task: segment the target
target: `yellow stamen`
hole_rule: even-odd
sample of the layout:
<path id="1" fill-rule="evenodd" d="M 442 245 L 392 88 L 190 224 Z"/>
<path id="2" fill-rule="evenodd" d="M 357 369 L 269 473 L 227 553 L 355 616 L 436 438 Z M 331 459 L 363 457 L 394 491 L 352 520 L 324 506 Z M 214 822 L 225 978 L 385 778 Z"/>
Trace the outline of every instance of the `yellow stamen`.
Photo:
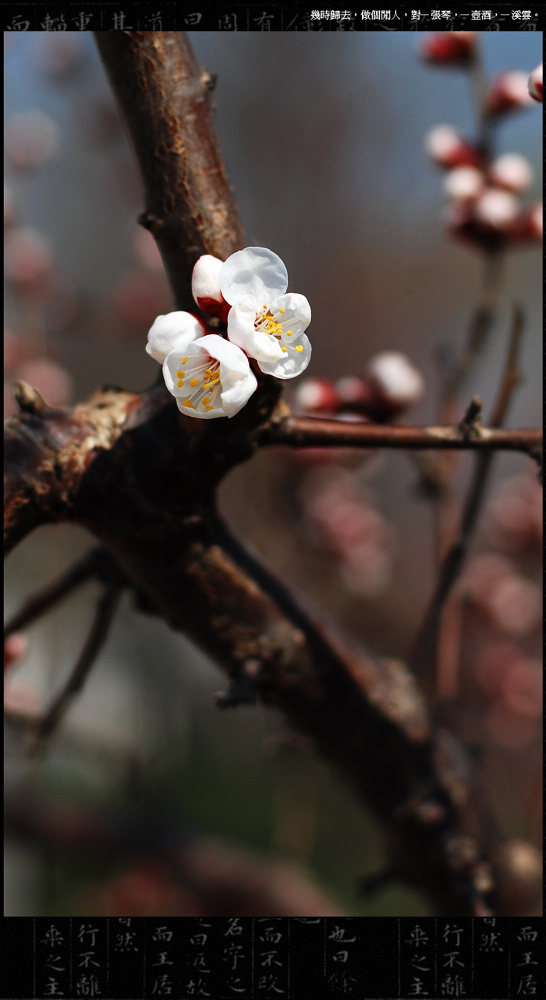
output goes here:
<path id="1" fill-rule="evenodd" d="M 176 376 L 179 377 L 185 377 L 185 372 L 183 371 L 178 371 L 177 373 L 176 371 Z"/>
<path id="2" fill-rule="evenodd" d="M 191 408 L 195 408 L 194 403 L 193 405 L 188 397 L 183 403 L 182 405 Z"/>
<path id="3" fill-rule="evenodd" d="M 295 350 L 299 352 L 302 352 L 303 350 L 303 346 L 301 345 L 296 345 Z"/>
<path id="4" fill-rule="evenodd" d="M 204 397 L 201 404 L 206 405 L 210 403 L 210 397 Z"/>
<path id="5" fill-rule="evenodd" d="M 209 411 L 213 409 L 213 406 L 207 406 L 205 407 L 207 411 Z"/>
<path id="6" fill-rule="evenodd" d="M 197 386 L 198 384 L 198 380 L 199 379 L 195 378 L 190 381 L 190 385 L 193 387 Z"/>
<path id="7" fill-rule="evenodd" d="M 291 331 L 287 331 L 287 336 L 292 336 L 293 334 L 293 332 Z"/>
<path id="8" fill-rule="evenodd" d="M 286 311 L 284 310 L 286 309 L 282 308 L 278 311 L 282 314 Z"/>
<path id="9" fill-rule="evenodd" d="M 281 350 L 286 353 L 287 353 L 287 348 L 283 346 L 282 345 Z"/>
<path id="10" fill-rule="evenodd" d="M 178 380 L 177 385 L 179 387 L 185 386 L 184 385 L 184 381 L 182 380 Z"/>
<path id="11" fill-rule="evenodd" d="M 187 354 L 181 361 L 181 365 L 183 365 L 187 363 L 188 358 Z"/>

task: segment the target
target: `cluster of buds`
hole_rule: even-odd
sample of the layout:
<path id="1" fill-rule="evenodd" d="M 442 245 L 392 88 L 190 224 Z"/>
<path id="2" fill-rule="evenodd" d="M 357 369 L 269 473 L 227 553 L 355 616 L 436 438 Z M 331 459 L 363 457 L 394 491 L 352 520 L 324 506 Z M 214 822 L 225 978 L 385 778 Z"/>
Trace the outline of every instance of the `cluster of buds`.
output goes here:
<path id="1" fill-rule="evenodd" d="M 353 416 L 370 422 L 381 423 L 388 422 L 419 402 L 424 392 L 424 382 L 421 374 L 404 354 L 392 351 L 386 351 L 373 356 L 368 363 L 362 376 L 349 375 L 335 381 L 325 378 L 309 378 L 302 382 L 295 394 L 296 405 L 310 414 L 326 416 L 330 415 Z"/>
<path id="2" fill-rule="evenodd" d="M 542 204 L 538 203 L 522 206 L 520 198 L 532 182 L 532 170 L 527 160 L 518 154 L 509 153 L 492 160 L 479 141 L 468 140 L 450 125 L 443 124 L 432 128 L 425 138 L 425 148 L 432 161 L 445 171 L 444 190 L 448 201 L 444 217 L 449 232 L 455 237 L 463 240 L 482 250 L 491 251 L 502 247 L 533 244 L 542 239 Z M 542 69 L 540 65 L 530 75 L 516 71 L 503 72 L 490 83 L 486 90 L 480 112 L 484 124 L 500 120 L 507 113 L 532 106 L 533 100 L 542 100 Z M 438 66 L 457 67 L 471 71 L 477 56 L 477 38 L 475 32 L 450 32 L 425 38 L 421 51 L 426 61 Z"/>

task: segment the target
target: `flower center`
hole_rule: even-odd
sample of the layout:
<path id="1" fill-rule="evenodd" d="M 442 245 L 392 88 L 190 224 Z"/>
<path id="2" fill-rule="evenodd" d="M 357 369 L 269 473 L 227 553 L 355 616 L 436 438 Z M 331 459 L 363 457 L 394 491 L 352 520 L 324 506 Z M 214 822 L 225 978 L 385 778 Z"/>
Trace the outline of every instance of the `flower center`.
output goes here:
<path id="1" fill-rule="evenodd" d="M 212 397 L 219 394 L 222 389 L 220 374 L 220 363 L 215 359 L 191 364 L 187 367 L 188 355 L 180 361 L 180 369 L 176 373 L 178 389 L 184 387 L 189 389 L 189 393 L 182 405 L 195 409 L 201 407 L 208 411 L 214 408 Z M 221 406 L 221 401 L 217 400 L 217 405 Z"/>
<path id="2" fill-rule="evenodd" d="M 257 314 L 254 325 L 256 330 L 264 332 L 280 341 L 283 333 L 290 338 L 293 334 L 292 330 L 284 331 L 282 322 L 275 319 L 267 304 L 264 304 L 262 312 Z M 286 354 L 287 348 L 281 344 L 281 349 Z M 282 314 L 285 312 L 284 308 L 280 308 L 279 313 Z"/>

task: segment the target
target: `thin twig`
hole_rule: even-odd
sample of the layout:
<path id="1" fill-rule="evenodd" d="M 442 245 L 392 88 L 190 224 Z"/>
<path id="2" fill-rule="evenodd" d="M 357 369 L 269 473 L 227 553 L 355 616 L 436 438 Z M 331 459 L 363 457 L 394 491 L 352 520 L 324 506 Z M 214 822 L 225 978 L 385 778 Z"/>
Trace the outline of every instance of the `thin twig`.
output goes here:
<path id="1" fill-rule="evenodd" d="M 48 611 L 78 587 L 91 578 L 101 576 L 104 572 L 107 564 L 113 564 L 112 558 L 106 549 L 102 547 L 95 547 L 84 555 L 80 560 L 75 563 L 56 580 L 49 584 L 42 590 L 29 598 L 22 607 L 11 619 L 4 628 L 4 640 L 14 633 L 23 630 Z"/>
<path id="2" fill-rule="evenodd" d="M 105 641 L 117 609 L 123 588 L 117 579 L 109 584 L 98 603 L 93 623 L 84 647 L 66 683 L 45 714 L 36 732 L 36 738 L 29 753 L 33 756 L 42 748 L 45 741 L 59 724 L 74 697 L 82 688 L 101 648 Z"/>
<path id="3" fill-rule="evenodd" d="M 452 421 L 456 397 L 468 378 L 477 359 L 483 351 L 490 331 L 496 319 L 503 284 L 505 255 L 501 250 L 487 251 L 484 262 L 483 289 L 481 298 L 472 316 L 462 357 L 451 373 L 447 374 L 442 394 L 441 421 Z"/>
<path id="4" fill-rule="evenodd" d="M 409 666 L 431 696 L 436 678 L 437 646 L 441 618 L 444 605 L 460 572 L 482 504 L 494 452 L 488 451 L 477 456 L 477 464 L 464 506 L 457 534 L 443 561 L 435 590 L 409 659 Z M 515 307 L 509 346 L 502 380 L 491 421 L 492 427 L 498 428 L 504 419 L 514 390 L 521 378 L 518 369 L 519 350 L 523 328 L 523 318 L 521 308 Z M 480 416 L 474 400 L 465 416 L 466 423 L 470 424 Z"/>
<path id="5" fill-rule="evenodd" d="M 290 415 L 280 421 L 265 425 L 258 431 L 258 443 L 263 446 L 282 445 L 298 448 L 315 447 L 376 447 L 424 450 L 434 449 L 457 450 L 476 450 L 490 452 L 497 450 L 522 451 L 534 456 L 535 449 L 542 444 L 542 431 L 537 429 L 505 430 L 480 426 L 468 428 L 464 425 L 419 426 L 360 424 L 339 420 L 314 417 L 301 417 Z"/>

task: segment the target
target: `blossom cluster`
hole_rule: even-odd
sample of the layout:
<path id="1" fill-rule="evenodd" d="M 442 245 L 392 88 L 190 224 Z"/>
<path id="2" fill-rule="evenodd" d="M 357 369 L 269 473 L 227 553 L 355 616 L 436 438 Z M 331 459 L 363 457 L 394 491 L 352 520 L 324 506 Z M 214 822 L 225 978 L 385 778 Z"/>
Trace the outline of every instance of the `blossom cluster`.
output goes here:
<path id="1" fill-rule="evenodd" d="M 311 313 L 308 301 L 302 294 L 287 293 L 288 277 L 284 262 L 267 248 L 249 247 L 231 255 L 225 262 L 209 255 L 200 256 L 192 272 L 192 293 L 201 313 L 215 317 L 228 326 L 226 338 L 213 330 L 200 315 L 179 311 L 159 316 L 148 333 L 147 352 L 162 365 L 166 386 L 176 400 L 179 410 L 189 416 L 200 418 L 234 417 L 248 401 L 259 384 L 248 360 L 253 359 L 261 372 L 282 379 L 291 379 L 307 369 L 311 354 L 311 345 L 304 331 L 310 323 Z"/>
<path id="2" fill-rule="evenodd" d="M 448 202 L 445 212 L 446 225 L 451 234 L 483 250 L 490 250 L 499 247 L 531 244 L 542 239 L 542 203 L 522 205 L 520 198 L 532 182 L 532 171 L 528 160 L 516 153 L 507 153 L 493 159 L 480 142 L 467 139 L 449 124 L 434 126 L 426 136 L 425 145 L 431 160 L 445 171 L 444 189 Z M 542 101 L 542 66 L 538 66 L 530 75 L 517 71 L 505 71 L 488 83 L 482 102 L 481 115 L 485 125 L 500 121 L 506 114 L 532 106 L 534 101 Z M 421 52 L 426 61 L 436 66 L 471 70 L 476 56 L 477 37 L 475 32 L 453 32 L 429 36 L 422 45 Z"/>
<path id="3" fill-rule="evenodd" d="M 343 417 L 354 415 L 361 419 L 382 423 L 386 423 L 420 401 L 424 391 L 424 381 L 422 375 L 405 354 L 394 351 L 384 351 L 370 358 L 362 375 L 347 375 L 335 381 L 322 377 L 309 378 L 303 381 L 295 394 L 296 402 L 303 410 L 316 415 L 337 415 Z"/>

